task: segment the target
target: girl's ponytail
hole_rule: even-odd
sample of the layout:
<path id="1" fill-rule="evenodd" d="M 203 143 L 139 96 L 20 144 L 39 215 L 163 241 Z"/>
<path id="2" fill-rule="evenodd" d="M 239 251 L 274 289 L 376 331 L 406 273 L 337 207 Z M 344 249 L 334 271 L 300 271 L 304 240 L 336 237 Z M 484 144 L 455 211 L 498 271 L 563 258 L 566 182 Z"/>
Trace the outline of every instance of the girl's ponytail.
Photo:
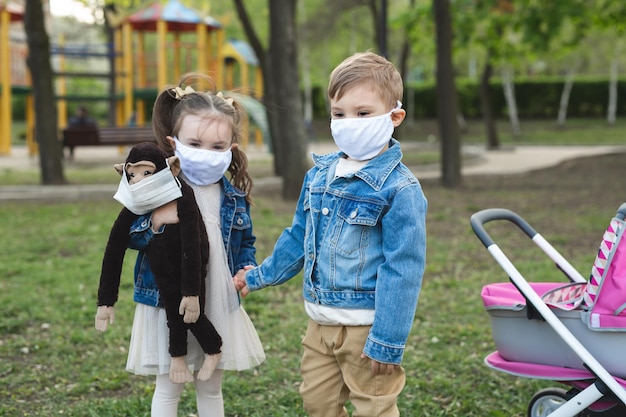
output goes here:
<path id="1" fill-rule="evenodd" d="M 168 86 L 158 95 L 153 107 L 152 122 L 153 132 L 155 136 L 158 146 L 166 152 L 170 156 L 174 155 L 174 149 L 166 137 L 173 135 L 173 119 L 174 109 L 178 103 L 178 99 L 175 96 L 173 89 L 175 87 Z"/>

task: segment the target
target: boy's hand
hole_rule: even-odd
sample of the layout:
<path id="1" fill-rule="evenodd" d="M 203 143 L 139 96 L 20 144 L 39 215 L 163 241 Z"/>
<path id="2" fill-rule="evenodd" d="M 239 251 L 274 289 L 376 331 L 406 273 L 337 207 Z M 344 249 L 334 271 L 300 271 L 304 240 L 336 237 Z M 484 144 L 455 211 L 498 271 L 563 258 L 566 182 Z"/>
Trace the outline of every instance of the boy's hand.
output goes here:
<path id="1" fill-rule="evenodd" d="M 97 330 L 101 331 L 105 331 L 107 329 L 109 322 L 111 325 L 114 321 L 115 316 L 114 311 L 114 306 L 98 306 L 96 315 L 95 320 L 95 326 Z"/>
<path id="2" fill-rule="evenodd" d="M 392 375 L 395 370 L 401 366 L 399 365 L 383 363 L 371 359 L 371 371 L 373 376 L 380 375 Z M 362 360 L 368 358 L 363 352 L 361 355 Z"/>
<path id="3" fill-rule="evenodd" d="M 241 296 L 245 298 L 249 293 L 249 289 L 247 285 L 245 274 L 248 270 L 254 269 L 254 266 L 249 265 L 239 270 L 233 278 L 235 289 L 240 292 Z"/>
<path id="4" fill-rule="evenodd" d="M 198 320 L 200 315 L 200 311 L 199 296 L 183 296 L 180 303 L 179 308 L 179 314 L 184 315 L 183 320 L 186 323 L 194 323 Z"/>

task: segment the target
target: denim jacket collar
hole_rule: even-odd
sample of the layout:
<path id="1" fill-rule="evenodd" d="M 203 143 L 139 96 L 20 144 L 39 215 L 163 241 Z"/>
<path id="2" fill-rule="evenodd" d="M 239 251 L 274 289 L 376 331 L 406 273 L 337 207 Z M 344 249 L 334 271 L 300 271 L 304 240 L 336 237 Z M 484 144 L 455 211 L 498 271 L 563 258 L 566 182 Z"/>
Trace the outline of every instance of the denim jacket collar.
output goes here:
<path id="1" fill-rule="evenodd" d="M 380 191 L 389 175 L 400 162 L 402 158 L 402 153 L 398 141 L 392 138 L 389 143 L 389 148 L 383 154 L 376 156 L 377 164 L 367 164 L 361 169 L 354 174 L 361 179 L 376 191 Z M 325 155 L 312 155 L 314 164 L 321 170 L 325 169 L 329 169 L 332 164 L 337 162 L 338 158 L 346 156 L 341 150 L 333 153 Z"/>
<path id="2" fill-rule="evenodd" d="M 247 193 L 237 188 L 230 183 L 224 175 L 221 180 L 222 188 L 225 195 L 230 198 L 237 197 L 244 197 L 248 194 Z"/>

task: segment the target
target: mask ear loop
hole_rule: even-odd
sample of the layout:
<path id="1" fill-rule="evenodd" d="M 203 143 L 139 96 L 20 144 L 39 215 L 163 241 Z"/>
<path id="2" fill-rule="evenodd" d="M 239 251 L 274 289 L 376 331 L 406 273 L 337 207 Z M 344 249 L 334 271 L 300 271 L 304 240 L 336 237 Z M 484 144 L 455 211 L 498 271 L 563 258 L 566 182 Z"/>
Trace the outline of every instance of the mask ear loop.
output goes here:
<path id="1" fill-rule="evenodd" d="M 123 181 L 127 184 L 128 187 L 130 187 L 130 183 L 128 177 L 129 176 L 127 170 L 128 162 L 126 162 L 123 167 L 122 177 Z"/>
<path id="2" fill-rule="evenodd" d="M 172 173 L 172 176 L 175 180 L 178 186 L 178 188 L 182 188 L 182 185 L 179 180 L 177 176 L 176 175 L 175 177 L 171 171 L 171 166 L 170 168 L 169 162 L 167 158 L 165 158 L 166 165 L 166 169 L 170 171 L 170 173 Z"/>

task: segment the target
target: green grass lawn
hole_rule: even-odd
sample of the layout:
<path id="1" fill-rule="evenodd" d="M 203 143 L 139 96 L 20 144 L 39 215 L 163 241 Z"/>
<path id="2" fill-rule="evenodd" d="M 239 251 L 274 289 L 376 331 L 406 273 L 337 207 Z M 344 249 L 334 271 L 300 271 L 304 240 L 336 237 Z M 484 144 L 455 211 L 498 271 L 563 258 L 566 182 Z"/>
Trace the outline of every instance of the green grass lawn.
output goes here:
<path id="1" fill-rule="evenodd" d="M 420 301 L 403 363 L 407 374 L 407 385 L 400 399 L 402 416 L 524 417 L 529 399 L 538 389 L 559 383 L 514 377 L 487 368 L 482 359 L 494 350 L 489 320 L 479 296 L 484 284 L 507 281 L 506 275 L 470 230 L 469 218 L 475 211 L 490 207 L 506 207 L 519 213 L 561 252 L 585 277 L 588 273 L 605 227 L 626 195 L 626 188 L 622 183 L 624 154 L 572 160 L 553 168 L 520 175 L 467 177 L 457 190 L 444 189 L 436 179 L 421 181 L 429 201 L 427 266 Z M 154 379 L 130 375 L 124 371 L 133 315 L 132 286 L 133 251 L 127 252 L 115 322 L 103 335 L 93 328 L 101 260 L 109 231 L 120 207 L 115 201 L 65 202 L 0 202 L 0 228 L 4 235 L 0 263 L 0 416 L 149 416 Z M 257 292 L 244 299 L 244 305 L 257 328 L 269 359 L 253 371 L 226 373 L 223 387 L 227 416 L 285 417 L 304 416 L 298 391 L 300 344 L 307 320 L 302 305 L 300 276 L 282 286 Z M 492 224 L 488 229 L 496 241 L 529 281 L 566 281 L 554 266 L 528 239 L 508 224 Z M 259 262 L 270 253 L 280 231 L 290 224 L 294 203 L 259 194 L 253 212 Z M 181 402 L 179 416 L 196 415 L 193 386 L 187 385 Z M 583 127 L 570 131 L 573 141 Z M 597 126 L 597 135 L 608 128 Z"/>

